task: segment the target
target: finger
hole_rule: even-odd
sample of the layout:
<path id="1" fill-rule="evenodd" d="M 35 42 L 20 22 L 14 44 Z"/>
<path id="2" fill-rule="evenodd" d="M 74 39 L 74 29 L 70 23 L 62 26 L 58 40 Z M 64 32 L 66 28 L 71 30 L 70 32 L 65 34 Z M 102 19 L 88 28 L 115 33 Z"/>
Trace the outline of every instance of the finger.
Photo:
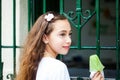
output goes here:
<path id="1" fill-rule="evenodd" d="M 101 74 L 100 73 L 99 71 L 95 73 L 93 77 L 97 77 Z"/>
<path id="2" fill-rule="evenodd" d="M 104 80 L 104 78 L 101 74 L 100 80 Z"/>
<path id="3" fill-rule="evenodd" d="M 98 80 L 104 80 L 104 76 L 103 78 L 102 74 L 99 74 L 97 77 Z"/>
<path id="4" fill-rule="evenodd" d="M 100 78 L 102 77 L 100 73 L 101 72 L 96 72 L 94 76 L 93 75 L 92 80 L 102 80 Z"/>

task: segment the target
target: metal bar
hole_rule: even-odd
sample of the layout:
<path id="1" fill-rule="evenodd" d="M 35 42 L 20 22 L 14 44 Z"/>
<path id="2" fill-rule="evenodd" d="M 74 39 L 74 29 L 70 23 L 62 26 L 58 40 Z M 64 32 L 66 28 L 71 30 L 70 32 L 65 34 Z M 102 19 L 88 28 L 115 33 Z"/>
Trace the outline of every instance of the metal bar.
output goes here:
<path id="1" fill-rule="evenodd" d="M 99 46 L 100 50 L 116 50 L 116 47 L 112 46 L 100 46 L 100 48 Z M 98 48 L 95 46 L 82 46 L 81 49 L 89 49 L 96 50 Z"/>
<path id="2" fill-rule="evenodd" d="M 100 1 L 98 0 L 96 0 L 96 8 L 95 6 L 96 14 L 96 43 L 97 51 L 97 55 L 100 56 Z"/>
<path id="3" fill-rule="evenodd" d="M 95 10 L 91 15 L 81 26 L 82 28 L 92 17 L 96 14 Z"/>
<path id="4" fill-rule="evenodd" d="M 67 17 L 72 25 L 77 29 L 78 26 L 70 19 L 72 18 L 68 18 L 70 17 L 65 13 L 63 12 L 62 14 Z"/>
<path id="5" fill-rule="evenodd" d="M 60 14 L 63 14 L 64 9 L 64 5 L 63 4 L 64 0 L 60 0 Z"/>
<path id="6" fill-rule="evenodd" d="M 16 75 L 16 0 L 13 0 L 13 73 L 15 77 Z"/>
<path id="7" fill-rule="evenodd" d="M 58 13 L 65 15 L 63 14 L 64 12 L 64 3 L 63 5 L 64 1 L 65 0 L 60 0 L 59 4 L 60 6 L 60 12 Z M 63 59 L 63 55 L 58 55 L 58 59 L 62 60 Z"/>
<path id="8" fill-rule="evenodd" d="M 14 46 L 0 46 L 3 48 L 14 48 Z M 16 48 L 23 48 L 20 46 L 16 46 Z"/>
<path id="9" fill-rule="evenodd" d="M 82 0 L 77 0 L 76 3 L 76 11 L 78 22 L 77 24 L 78 28 L 78 49 L 82 48 L 81 47 L 81 20 L 82 8 Z"/>
<path id="10" fill-rule="evenodd" d="M 119 0 L 116 0 L 116 68 L 117 72 L 116 75 L 117 73 L 116 80 L 119 80 L 120 78 L 120 69 L 119 71 L 120 67 L 120 53 L 119 55 L 120 51 L 119 53 L 120 49 L 119 43 L 120 45 L 119 40 Z"/>
<path id="11" fill-rule="evenodd" d="M 100 49 L 103 50 L 116 50 L 116 47 L 114 46 L 100 46 Z M 95 46 L 81 46 L 81 49 L 97 49 L 97 47 Z M 13 46 L 2 46 L 2 48 L 13 48 Z M 78 46 L 71 46 L 70 48 L 74 49 L 78 48 Z M 20 46 L 16 46 L 16 48 L 23 48 Z"/>
<path id="12" fill-rule="evenodd" d="M 47 12 L 46 11 L 46 0 L 43 0 L 43 13 Z"/>
<path id="13" fill-rule="evenodd" d="M 31 2 L 30 4 L 31 0 L 28 0 L 28 30 L 29 32 L 31 27 L 30 24 L 31 14 L 30 10 L 31 12 L 30 8 L 31 10 Z"/>
<path id="14" fill-rule="evenodd" d="M 34 24 L 35 20 L 35 0 L 32 0 L 31 7 L 32 5 L 32 13 L 31 11 L 32 19 L 32 24 Z"/>
<path id="15" fill-rule="evenodd" d="M 114 46 L 100 46 L 100 50 L 116 50 L 116 47 Z M 96 50 L 98 48 L 95 46 L 81 46 L 81 49 L 84 50 Z M 78 49 L 78 46 L 72 46 L 69 48 L 74 49 Z"/>

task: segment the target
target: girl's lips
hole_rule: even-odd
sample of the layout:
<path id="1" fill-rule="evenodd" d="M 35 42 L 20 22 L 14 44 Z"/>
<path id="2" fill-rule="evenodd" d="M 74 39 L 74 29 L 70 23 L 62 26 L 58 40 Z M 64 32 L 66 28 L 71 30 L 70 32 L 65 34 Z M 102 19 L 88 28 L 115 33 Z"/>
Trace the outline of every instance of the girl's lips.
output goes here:
<path id="1" fill-rule="evenodd" d="M 62 46 L 66 49 L 69 49 L 71 47 L 67 46 Z"/>

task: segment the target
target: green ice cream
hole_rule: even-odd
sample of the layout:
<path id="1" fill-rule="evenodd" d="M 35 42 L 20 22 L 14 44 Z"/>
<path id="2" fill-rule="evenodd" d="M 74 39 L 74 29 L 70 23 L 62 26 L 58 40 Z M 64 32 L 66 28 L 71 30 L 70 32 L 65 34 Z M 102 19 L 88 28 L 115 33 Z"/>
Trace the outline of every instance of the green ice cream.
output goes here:
<path id="1" fill-rule="evenodd" d="M 104 67 L 103 65 L 96 54 L 95 55 L 91 55 L 90 58 L 89 62 L 90 72 L 95 71 L 103 71 Z"/>

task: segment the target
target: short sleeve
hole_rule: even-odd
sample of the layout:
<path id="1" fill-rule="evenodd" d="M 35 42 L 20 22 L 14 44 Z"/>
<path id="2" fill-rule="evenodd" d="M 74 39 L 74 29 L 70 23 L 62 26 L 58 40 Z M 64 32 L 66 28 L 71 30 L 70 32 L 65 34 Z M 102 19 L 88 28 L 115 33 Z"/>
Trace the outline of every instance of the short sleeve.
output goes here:
<path id="1" fill-rule="evenodd" d="M 67 65 L 61 65 L 63 66 L 59 66 L 59 67 L 55 69 L 54 74 L 56 75 L 52 76 L 55 78 L 51 80 L 70 80 L 70 79 L 67 67 L 65 66 Z"/>
<path id="2" fill-rule="evenodd" d="M 58 60 L 52 59 L 44 59 L 44 63 L 42 60 L 42 63 L 39 65 L 36 77 L 36 80 L 70 80 L 70 79 L 67 67 L 64 63 Z"/>

